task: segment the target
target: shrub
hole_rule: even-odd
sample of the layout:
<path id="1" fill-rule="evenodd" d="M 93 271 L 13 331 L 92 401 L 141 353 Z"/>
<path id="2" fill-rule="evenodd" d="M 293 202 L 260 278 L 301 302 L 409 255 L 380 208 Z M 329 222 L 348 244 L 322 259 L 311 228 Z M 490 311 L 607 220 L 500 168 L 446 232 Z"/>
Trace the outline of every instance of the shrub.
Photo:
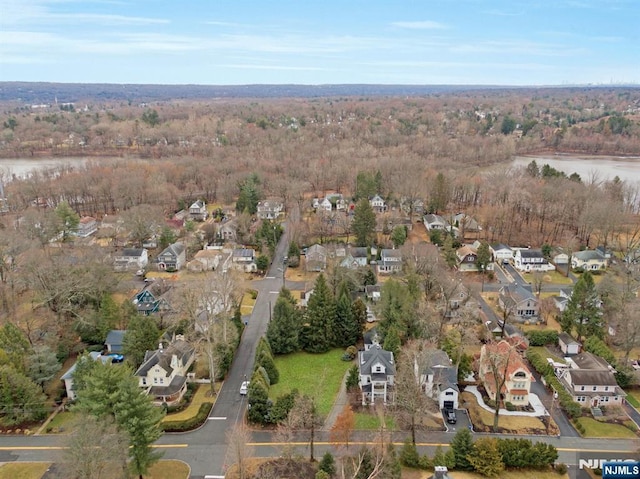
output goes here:
<path id="1" fill-rule="evenodd" d="M 357 348 L 354 346 L 349 346 L 346 350 L 344 355 L 343 356 L 344 359 L 348 361 L 353 360 L 357 355 Z"/>
<path id="2" fill-rule="evenodd" d="M 250 290 L 250 295 L 253 300 L 256 300 L 258 295 L 258 294 L 257 290 L 252 290 L 254 289 Z"/>
<path id="3" fill-rule="evenodd" d="M 567 473 L 568 469 L 567 465 L 563 463 L 560 463 L 555 466 L 555 468 L 556 472 L 560 475 L 563 475 Z"/>
<path id="4" fill-rule="evenodd" d="M 537 331 L 529 331 L 526 335 L 529 340 L 530 346 L 543 346 L 549 344 L 557 344 L 558 340 L 558 332 L 554 330 L 545 330 Z"/>
<path id="5" fill-rule="evenodd" d="M 321 461 L 319 465 L 319 472 L 321 471 L 326 473 L 328 478 L 334 475 L 336 471 L 335 463 L 333 455 L 329 452 L 326 452 L 323 456 Z"/>
<path id="6" fill-rule="evenodd" d="M 206 420 L 214 404 L 210 402 L 206 402 L 201 404 L 197 414 L 194 417 L 180 421 L 169 421 L 161 423 L 161 427 L 164 432 L 183 432 L 195 429 L 203 424 Z"/>
<path id="7" fill-rule="evenodd" d="M 510 402 L 506 402 L 505 405 L 506 410 L 509 411 L 515 411 L 517 407 Z"/>
<path id="8" fill-rule="evenodd" d="M 408 439 L 406 439 L 400 452 L 400 461 L 402 465 L 408 467 L 412 468 L 416 468 L 420 467 L 420 456 L 415 445 Z"/>

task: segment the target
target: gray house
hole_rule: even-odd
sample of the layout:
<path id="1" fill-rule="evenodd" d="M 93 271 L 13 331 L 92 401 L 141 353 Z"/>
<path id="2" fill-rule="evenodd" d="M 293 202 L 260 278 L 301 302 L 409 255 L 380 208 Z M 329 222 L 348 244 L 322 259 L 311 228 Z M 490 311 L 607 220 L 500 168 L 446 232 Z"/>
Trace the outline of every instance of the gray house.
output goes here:
<path id="1" fill-rule="evenodd" d="M 438 402 L 440 409 L 458 409 L 458 401 L 459 389 L 457 385 L 457 367 L 452 362 L 445 351 L 441 350 L 434 350 L 428 357 L 423 371 L 420 377 L 426 395 Z"/>
<path id="2" fill-rule="evenodd" d="M 311 272 L 319 272 L 324 271 L 327 265 L 327 252 L 326 248 L 318 244 L 315 244 L 308 248 L 306 255 L 306 271 Z"/>
<path id="3" fill-rule="evenodd" d="M 384 404 L 390 403 L 394 402 L 393 390 L 395 375 L 395 367 L 394 356 L 392 352 L 384 350 L 376 341 L 368 350 L 360 351 L 358 356 L 359 376 L 359 384 L 362 394 L 362 405 L 375 404 L 376 400 L 382 400 Z"/>
<path id="4" fill-rule="evenodd" d="M 157 256 L 156 263 L 158 270 L 165 271 L 178 271 L 183 267 L 186 261 L 186 249 L 184 243 L 177 242 L 170 245 Z"/>
<path id="5" fill-rule="evenodd" d="M 532 292 L 517 284 L 504 286 L 500 289 L 498 302 L 500 307 L 504 310 L 508 310 L 513 315 L 515 320 L 521 322 L 538 320 L 539 305 L 538 300 Z"/>
<path id="6" fill-rule="evenodd" d="M 105 347 L 108 353 L 112 353 L 121 354 L 123 350 L 123 341 L 126 330 L 111 330 L 107 335 L 105 342 Z"/>

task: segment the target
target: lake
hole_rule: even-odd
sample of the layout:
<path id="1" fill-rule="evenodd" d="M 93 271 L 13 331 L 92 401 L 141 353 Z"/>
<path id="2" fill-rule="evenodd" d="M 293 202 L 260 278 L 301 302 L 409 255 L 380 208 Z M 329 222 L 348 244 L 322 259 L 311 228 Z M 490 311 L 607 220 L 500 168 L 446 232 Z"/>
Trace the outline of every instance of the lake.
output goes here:
<path id="1" fill-rule="evenodd" d="M 23 178 L 28 176 L 35 170 L 50 168 L 62 165 L 67 165 L 75 167 L 84 165 L 88 160 L 88 158 L 46 158 L 24 159 L 17 159 L 12 158 L 8 159 L 0 159 L 0 178 L 9 179 L 14 176 Z"/>
<path id="2" fill-rule="evenodd" d="M 626 157 L 575 155 L 543 155 L 539 156 L 524 157 L 520 156 L 515 158 L 512 164 L 515 167 L 525 167 L 534 159 L 540 168 L 546 163 L 557 170 L 564 172 L 568 176 L 575 172 L 579 174 L 583 182 L 588 182 L 592 179 L 605 180 L 610 180 L 617 176 L 621 179 L 629 183 L 635 183 L 640 182 L 640 157 Z"/>

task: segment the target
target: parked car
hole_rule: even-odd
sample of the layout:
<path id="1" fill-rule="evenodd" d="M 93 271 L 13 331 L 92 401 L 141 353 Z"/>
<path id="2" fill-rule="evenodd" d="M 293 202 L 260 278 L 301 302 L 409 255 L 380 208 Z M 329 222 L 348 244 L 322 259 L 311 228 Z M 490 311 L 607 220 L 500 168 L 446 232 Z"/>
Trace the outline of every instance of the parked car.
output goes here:
<path id="1" fill-rule="evenodd" d="M 445 409 L 445 416 L 448 424 L 456 424 L 457 420 L 455 412 L 453 409 Z"/>
<path id="2" fill-rule="evenodd" d="M 240 388 L 240 395 L 247 395 L 249 383 L 248 381 L 243 381 Z"/>

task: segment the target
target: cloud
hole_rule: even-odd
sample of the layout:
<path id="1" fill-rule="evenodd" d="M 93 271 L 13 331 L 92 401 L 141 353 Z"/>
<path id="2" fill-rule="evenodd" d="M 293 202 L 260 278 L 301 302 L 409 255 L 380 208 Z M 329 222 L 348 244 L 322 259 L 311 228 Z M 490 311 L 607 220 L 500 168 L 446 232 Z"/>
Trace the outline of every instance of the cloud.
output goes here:
<path id="1" fill-rule="evenodd" d="M 393 22 L 391 25 L 398 28 L 418 30 L 432 30 L 436 29 L 438 30 L 447 29 L 448 27 L 444 24 L 433 21 L 401 21 L 397 22 Z"/>

